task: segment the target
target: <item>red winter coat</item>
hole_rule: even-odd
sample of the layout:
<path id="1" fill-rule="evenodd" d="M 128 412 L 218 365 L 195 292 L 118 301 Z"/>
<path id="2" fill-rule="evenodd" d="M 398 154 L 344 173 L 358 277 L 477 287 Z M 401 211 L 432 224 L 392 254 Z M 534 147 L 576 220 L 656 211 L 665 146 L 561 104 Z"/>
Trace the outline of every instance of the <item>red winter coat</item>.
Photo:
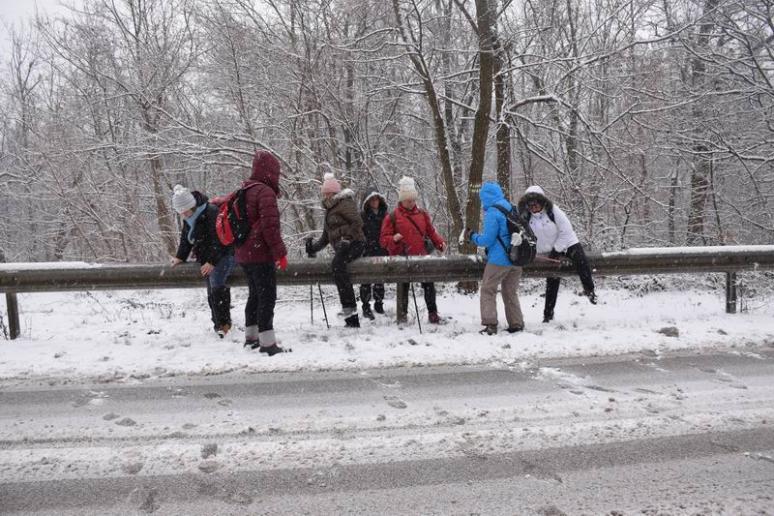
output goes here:
<path id="1" fill-rule="evenodd" d="M 433 226 L 428 213 L 415 206 L 412 210 L 408 210 L 399 204 L 393 212 L 384 217 L 381 228 L 380 239 L 380 244 L 391 256 L 400 255 L 419 256 L 417 255 L 428 255 L 424 245 L 424 235 L 428 236 L 438 250 L 446 245 Z M 395 233 L 400 233 L 404 238 L 397 242 L 392 239 Z M 393 217 L 395 222 L 393 227 Z"/>
<path id="2" fill-rule="evenodd" d="M 252 173 L 249 179 L 242 184 L 242 188 L 252 185 L 245 193 L 248 219 L 252 227 L 248 236 L 244 243 L 236 248 L 235 253 L 236 262 L 240 264 L 261 263 L 271 263 L 287 255 L 287 251 L 281 236 L 279 211 L 277 205 L 277 198 L 279 194 L 279 187 L 280 163 L 274 155 L 267 151 L 259 150 L 254 155 L 252 166 Z"/>

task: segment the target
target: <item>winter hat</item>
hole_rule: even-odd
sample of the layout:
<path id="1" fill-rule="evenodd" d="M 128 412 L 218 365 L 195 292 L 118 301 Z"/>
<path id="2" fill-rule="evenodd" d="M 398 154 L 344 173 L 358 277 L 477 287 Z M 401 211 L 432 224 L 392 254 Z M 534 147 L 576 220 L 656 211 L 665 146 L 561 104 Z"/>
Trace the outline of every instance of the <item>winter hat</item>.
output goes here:
<path id="1" fill-rule="evenodd" d="M 173 208 L 177 213 L 181 213 L 187 210 L 194 208 L 196 205 L 196 201 L 192 193 L 186 188 L 179 184 L 174 186 L 172 201 Z"/>
<path id="2" fill-rule="evenodd" d="M 331 193 L 335 194 L 339 193 L 342 189 L 340 182 L 336 179 L 333 173 L 326 173 L 324 176 L 324 180 L 321 187 L 321 192 L 323 195 Z"/>
<path id="3" fill-rule="evenodd" d="M 534 194 L 538 194 L 545 197 L 545 194 L 543 190 L 540 186 L 534 185 L 529 187 L 528 187 L 525 192 L 525 196 L 527 194 L 533 193 Z"/>
<path id="4" fill-rule="evenodd" d="M 418 197 L 418 192 L 416 188 L 415 182 L 413 178 L 407 176 L 403 176 L 398 183 L 398 190 L 399 202 L 406 200 L 416 200 Z"/>

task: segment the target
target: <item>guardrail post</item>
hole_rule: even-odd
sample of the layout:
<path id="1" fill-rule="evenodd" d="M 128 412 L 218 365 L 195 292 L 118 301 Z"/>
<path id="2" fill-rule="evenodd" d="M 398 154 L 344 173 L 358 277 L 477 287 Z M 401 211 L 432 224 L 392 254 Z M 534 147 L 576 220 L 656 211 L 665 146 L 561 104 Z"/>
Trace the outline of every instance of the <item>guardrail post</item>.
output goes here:
<path id="1" fill-rule="evenodd" d="M 9 335 L 11 340 L 16 339 L 20 334 L 20 327 L 17 294 L 15 293 L 6 293 L 6 300 L 7 310 L 9 321 Z"/>
<path id="2" fill-rule="evenodd" d="M 737 280 L 735 272 L 726 272 L 726 313 L 732 314 L 737 312 Z"/>

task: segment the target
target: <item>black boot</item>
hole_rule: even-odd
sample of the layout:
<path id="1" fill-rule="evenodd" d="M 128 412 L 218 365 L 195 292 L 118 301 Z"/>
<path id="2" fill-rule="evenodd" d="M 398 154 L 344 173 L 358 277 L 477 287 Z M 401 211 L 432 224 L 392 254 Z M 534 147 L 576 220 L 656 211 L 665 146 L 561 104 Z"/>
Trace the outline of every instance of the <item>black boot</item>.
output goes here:
<path id="1" fill-rule="evenodd" d="M 379 314 L 384 314 L 384 312 L 383 303 L 380 301 L 376 301 L 374 304 L 374 312 L 378 313 Z"/>
<path id="2" fill-rule="evenodd" d="M 553 311 L 551 312 L 544 312 L 544 314 L 543 323 L 547 323 L 553 320 L 554 316 Z"/>
<path id="3" fill-rule="evenodd" d="M 374 320 L 376 318 L 375 317 L 371 309 L 369 304 L 364 304 L 362 309 L 363 315 L 366 318 L 370 320 Z"/>
<path id="4" fill-rule="evenodd" d="M 293 351 L 288 348 L 283 348 L 279 346 L 276 343 L 272 345 L 267 347 L 260 346 L 259 352 L 268 354 L 270 356 L 280 353 L 285 353 Z"/>
<path id="5" fill-rule="evenodd" d="M 345 318 L 345 323 L 346 327 L 355 328 L 360 328 L 359 318 L 357 313 L 355 313 Z"/>

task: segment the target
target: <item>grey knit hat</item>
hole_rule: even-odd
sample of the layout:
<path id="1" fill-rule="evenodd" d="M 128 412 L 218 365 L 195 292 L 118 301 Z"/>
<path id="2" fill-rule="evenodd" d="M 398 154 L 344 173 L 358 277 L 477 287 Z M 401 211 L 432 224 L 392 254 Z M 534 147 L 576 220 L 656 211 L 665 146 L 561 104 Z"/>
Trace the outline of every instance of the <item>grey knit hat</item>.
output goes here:
<path id="1" fill-rule="evenodd" d="M 174 186 L 172 201 L 173 209 L 179 214 L 187 210 L 192 209 L 196 206 L 196 200 L 190 191 L 186 188 L 179 184 Z"/>

